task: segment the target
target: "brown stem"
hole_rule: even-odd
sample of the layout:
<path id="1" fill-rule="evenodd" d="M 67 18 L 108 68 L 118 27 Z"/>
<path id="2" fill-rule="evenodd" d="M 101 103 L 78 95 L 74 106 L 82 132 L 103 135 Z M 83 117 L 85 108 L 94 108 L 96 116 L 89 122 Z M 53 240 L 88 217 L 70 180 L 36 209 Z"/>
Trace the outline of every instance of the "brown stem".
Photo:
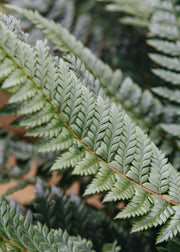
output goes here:
<path id="1" fill-rule="evenodd" d="M 2 239 L 8 243 L 9 243 L 18 248 L 22 251 L 27 252 L 28 252 L 28 250 L 22 247 L 18 244 L 11 240 L 10 240 L 1 234 L 0 233 L 0 237 L 2 237 Z"/>

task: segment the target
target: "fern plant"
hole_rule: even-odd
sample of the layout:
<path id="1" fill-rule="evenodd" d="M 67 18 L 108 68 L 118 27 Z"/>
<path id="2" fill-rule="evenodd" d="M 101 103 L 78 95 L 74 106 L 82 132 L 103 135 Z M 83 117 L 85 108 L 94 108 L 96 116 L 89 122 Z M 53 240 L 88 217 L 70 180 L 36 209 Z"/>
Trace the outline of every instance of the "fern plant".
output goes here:
<path id="1" fill-rule="evenodd" d="M 176 168 L 179 168 L 179 163 L 176 157 L 179 155 L 179 149 L 176 142 L 167 134 L 162 134 L 159 123 L 159 120 L 168 123 L 171 117 L 173 121 L 174 113 L 170 114 L 154 96 L 146 89 L 143 93 L 137 84 L 135 84 L 132 79 L 124 75 L 122 71 L 118 68 L 114 73 L 109 66 L 94 56 L 89 49 L 83 47 L 82 43 L 78 40 L 59 24 L 55 24 L 53 21 L 49 22 L 49 20 L 42 17 L 36 12 L 15 8 L 15 10 L 23 14 L 34 23 L 56 44 L 60 46 L 62 51 L 70 53 L 71 55 L 68 54 L 68 62 L 70 63 L 70 67 L 74 69 L 76 73 L 83 83 L 91 89 L 96 97 L 98 93 L 106 99 L 110 99 L 110 102 L 115 102 L 119 107 L 119 105 L 135 120 L 137 124 L 141 126 L 143 130 L 150 134 L 152 140 L 164 151 L 169 154 L 174 153 L 172 160 L 171 160 Z M 12 10 L 14 8 L 9 6 Z M 93 69 L 95 64 L 95 70 Z"/>
<path id="2" fill-rule="evenodd" d="M 15 110 L 19 115 L 26 115 L 19 125 L 30 129 L 26 135 L 44 137 L 43 143 L 39 147 L 39 152 L 62 151 L 62 153 L 50 170 L 63 169 L 70 166 L 74 167 L 73 174 L 84 175 L 95 175 L 84 194 L 86 195 L 102 192 L 107 192 L 103 202 L 129 199 L 130 203 L 118 214 L 116 218 L 124 218 L 132 216 L 141 216 L 135 221 L 132 231 L 139 231 L 154 226 L 163 225 L 156 241 L 161 242 L 171 238 L 179 232 L 180 209 L 179 186 L 179 173 L 169 164 L 164 156 L 143 132 L 140 128 L 135 125 L 125 112 L 115 105 L 109 106 L 101 96 L 94 98 L 92 92 L 85 88 L 62 59 L 58 60 L 49 56 L 48 49 L 44 42 L 38 41 L 34 49 L 26 43 L 19 39 L 17 35 L 9 29 L 5 22 L 1 21 L 0 33 L 1 37 L 0 45 L 1 49 L 1 68 L 0 76 L 3 81 L 2 88 L 8 90 L 13 93 L 8 103 L 19 105 Z"/>

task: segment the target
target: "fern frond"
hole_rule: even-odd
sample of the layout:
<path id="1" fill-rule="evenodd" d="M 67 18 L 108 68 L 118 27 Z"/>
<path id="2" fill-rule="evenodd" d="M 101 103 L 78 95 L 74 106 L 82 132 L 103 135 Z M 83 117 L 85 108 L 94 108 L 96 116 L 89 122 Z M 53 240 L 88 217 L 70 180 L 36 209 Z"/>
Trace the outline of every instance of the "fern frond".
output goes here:
<path id="1" fill-rule="evenodd" d="M 84 109 L 84 101 L 90 96 L 87 88 L 83 86 L 61 58 L 55 65 L 53 58 L 48 56 L 46 45 L 42 42 L 38 41 L 34 50 L 27 44 L 23 42 L 1 22 L 0 25 L 0 35 L 3 39 L 0 42 L 0 47 L 8 60 L 12 61 L 16 68 L 15 70 L 20 69 L 25 77 L 21 83 L 17 80 L 18 91 L 26 85 L 28 80 L 32 83 L 31 89 L 36 91 L 32 97 L 22 102 L 21 107 L 18 112 L 20 114 L 25 113 L 29 118 L 39 117 L 40 110 L 47 104 L 51 108 L 52 114 L 52 118 L 59 123 L 60 130 L 55 138 L 52 133 L 45 132 L 48 137 L 40 147 L 39 150 L 48 152 L 56 150 L 60 150 L 66 153 L 70 147 L 78 149 L 75 151 L 69 151 L 67 155 L 71 156 L 72 164 L 78 171 L 78 175 L 80 168 L 76 161 L 81 159 L 80 164 L 84 166 L 82 170 L 83 174 L 93 173 L 95 176 L 88 188 L 86 194 L 104 191 L 112 192 L 115 200 L 121 198 L 121 192 L 123 188 L 122 198 L 131 200 L 135 194 L 137 187 L 142 189 L 142 197 L 143 203 L 145 191 L 149 194 L 148 198 L 150 205 L 147 215 L 143 215 L 142 219 L 134 230 L 141 230 L 166 223 L 169 218 L 169 233 L 171 238 L 173 225 L 171 223 L 177 215 L 176 211 L 180 204 L 179 199 L 173 200 L 168 197 L 176 185 L 169 181 L 170 175 L 174 172 L 174 168 L 168 164 L 166 159 L 157 148 L 131 120 L 125 113 L 120 112 L 119 108 L 109 108 L 103 98 L 99 96 L 96 99 L 91 96 L 91 104 L 95 104 L 90 108 L 88 116 Z M 51 130 L 57 132 L 50 120 L 46 122 L 42 121 L 42 125 L 36 126 L 31 125 L 32 130 L 36 129 L 35 135 L 37 136 L 38 128 L 47 127 L 52 126 Z M 58 167 L 59 162 L 65 162 L 67 157 L 63 154 L 51 169 L 64 168 L 63 166 Z M 115 111 L 118 111 L 120 120 L 115 121 Z M 144 213 L 137 206 L 137 214 Z M 13 70 L 5 77 L 8 78 L 13 74 Z M 143 140 L 144 148 L 138 148 L 142 143 Z M 133 200 L 133 204 L 138 204 L 137 200 Z M 150 222 L 146 226 L 146 218 Z M 23 60 L 19 57 L 23 55 Z M 111 152 L 115 152 L 114 157 Z M 135 215 L 134 211 L 131 216 Z M 43 62 L 42 66 L 39 62 Z M 31 68 L 27 67 L 31 64 Z M 11 42 L 13 41 L 13 48 Z M 79 152 L 83 153 L 81 156 Z"/>
<path id="2" fill-rule="evenodd" d="M 179 85 L 180 77 L 179 70 L 180 72 L 179 55 L 179 37 L 180 31 L 178 22 L 178 11 L 179 5 L 174 1 L 167 1 L 163 0 L 156 3 L 150 22 L 149 28 L 150 36 L 154 38 L 148 41 L 148 44 L 154 48 L 159 52 L 150 54 L 150 57 L 154 62 L 159 64 L 161 68 L 153 69 L 153 73 L 162 79 L 172 84 L 177 86 Z M 178 86 L 177 89 L 178 91 Z"/>
<path id="3" fill-rule="evenodd" d="M 41 252 L 48 251 L 73 251 L 77 249 L 79 251 L 92 251 L 92 246 L 91 242 L 87 242 L 84 238 L 82 241 L 79 237 L 70 237 L 67 233 L 60 230 L 49 230 L 46 225 L 42 226 L 39 222 L 38 224 L 33 226 L 30 222 L 21 215 L 17 215 L 14 209 L 10 209 L 6 201 L 3 196 L 0 196 L 0 236 L 3 242 L 7 248 L 11 248 L 14 251 L 43 251 Z"/>
<path id="4" fill-rule="evenodd" d="M 152 72 L 160 78 L 169 83 L 170 88 L 162 87 L 156 87 L 152 89 L 156 94 L 165 98 L 179 106 L 179 99 L 180 67 L 180 63 L 179 58 L 180 54 L 179 47 L 179 37 L 180 31 L 178 14 L 179 10 L 179 6 L 178 2 L 174 1 L 167 1 L 163 0 L 156 3 L 150 22 L 149 28 L 150 34 L 153 38 L 147 41 L 148 44 L 155 49 L 159 53 L 151 53 L 150 58 L 162 68 L 153 69 Z M 165 124 L 165 123 L 161 124 L 160 126 L 164 131 L 170 135 L 180 137 L 179 124 L 178 120 L 173 122 Z M 170 106 L 167 105 L 170 111 L 174 112 L 174 105 Z M 178 145 L 178 139 L 177 142 Z"/>
<path id="5" fill-rule="evenodd" d="M 141 89 L 138 85 L 133 82 L 131 78 L 125 77 L 121 70 L 114 71 L 107 65 L 93 55 L 89 49 L 84 47 L 82 43 L 79 41 L 64 28 L 62 26 L 42 17 L 39 13 L 19 8 L 9 6 L 7 7 L 21 13 L 29 20 L 33 22 L 36 26 L 42 30 L 45 35 L 61 48 L 61 51 L 69 52 L 67 59 L 70 64 L 70 68 L 74 69 L 76 75 L 81 79 L 82 83 L 93 91 L 95 98 L 99 94 L 105 99 L 109 99 L 111 104 L 115 102 L 118 106 L 121 105 L 124 110 L 129 114 L 144 131 L 149 132 L 152 140 L 156 143 L 161 143 L 163 152 L 167 141 L 174 147 L 176 145 L 176 153 L 179 145 L 164 131 L 162 135 L 162 128 L 157 124 L 159 118 L 163 119 L 165 124 L 169 119 L 165 117 L 167 112 L 157 98 L 154 97 L 151 92 L 147 90 L 143 91 Z M 170 150 L 175 152 L 175 148 Z M 177 163 L 175 167 L 179 167 Z M 169 152 L 166 147 L 166 152 Z M 78 121 L 81 123 L 82 119 Z M 159 135 L 157 138 L 157 131 Z M 91 105 L 86 103 L 87 106 Z M 91 101 L 87 99 L 85 100 Z"/>
<path id="6" fill-rule="evenodd" d="M 151 94 L 147 92 L 142 93 L 141 89 L 129 78 L 124 78 L 122 71 L 118 69 L 114 72 L 109 66 L 99 59 L 94 56 L 89 49 L 84 47 L 82 43 L 79 41 L 64 28 L 59 24 L 57 24 L 42 17 L 39 13 L 28 10 L 10 6 L 7 7 L 23 14 L 26 18 L 30 20 L 39 28 L 44 32 L 44 34 L 56 44 L 60 46 L 62 51 L 68 52 L 75 56 L 74 63 L 73 65 L 79 65 L 78 68 L 83 68 L 92 75 L 95 81 L 99 82 L 100 87 L 104 90 L 105 95 L 110 98 L 118 104 L 122 105 L 124 109 L 133 114 L 133 108 L 135 108 L 135 116 L 138 113 L 144 115 L 144 111 L 139 111 L 142 109 L 144 101 L 149 95 L 148 99 L 151 100 L 151 105 L 146 109 L 150 111 L 153 106 L 158 107 L 154 110 L 158 111 L 162 110 L 161 105 L 155 100 L 153 98 Z M 151 121 L 151 119 L 146 113 L 147 121 Z M 128 98 L 132 95 L 132 99 Z M 70 60 L 72 63 L 72 58 Z M 74 71 L 77 72 L 77 69 Z"/>

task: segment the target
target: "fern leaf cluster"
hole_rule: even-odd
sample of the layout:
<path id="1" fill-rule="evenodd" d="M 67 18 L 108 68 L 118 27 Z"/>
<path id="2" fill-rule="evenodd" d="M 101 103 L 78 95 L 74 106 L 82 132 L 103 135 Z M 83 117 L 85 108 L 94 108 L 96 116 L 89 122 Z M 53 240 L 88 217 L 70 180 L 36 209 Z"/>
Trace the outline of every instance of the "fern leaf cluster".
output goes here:
<path id="1" fill-rule="evenodd" d="M 158 124 L 160 119 L 165 122 L 169 121 L 169 116 L 173 117 L 174 113 L 167 116 L 167 110 L 163 108 L 162 104 L 148 90 L 142 91 L 138 85 L 133 82 L 131 78 L 125 77 L 121 70 L 117 70 L 114 72 L 109 66 L 99 59 L 94 56 L 89 49 L 84 47 L 82 43 L 79 41 L 62 26 L 42 17 L 39 13 L 19 8 L 8 6 L 8 8 L 16 10 L 24 15 L 43 31 L 43 33 L 64 51 L 68 53 L 66 60 L 68 60 L 71 69 L 73 69 L 84 85 L 88 87 L 93 92 L 95 97 L 99 94 L 105 99 L 109 99 L 111 103 L 115 103 L 123 108 L 145 131 L 150 133 L 151 138 L 155 143 L 160 144 L 163 151 L 165 150 L 169 153 L 175 152 L 173 163 L 178 169 L 179 165 L 175 158 L 179 155 L 178 148 L 174 148 L 174 145 L 178 145 L 166 133 L 165 137 L 161 132 L 160 126 Z M 172 148 L 166 148 L 167 144 L 171 144 Z"/>
<path id="2" fill-rule="evenodd" d="M 133 123 L 126 113 L 121 111 L 116 105 L 109 107 L 104 99 L 100 96 L 94 98 L 92 93 L 83 85 L 62 59 L 58 60 L 49 57 L 48 48 L 45 43 L 38 41 L 34 49 L 23 42 L 1 21 L 0 30 L 1 70 L 0 78 L 4 79 L 2 87 L 14 93 L 9 101 L 10 105 L 16 103 L 19 95 L 21 106 L 16 113 L 26 116 L 19 124 L 31 129 L 26 135 L 45 137 L 39 148 L 40 152 L 62 151 L 63 153 L 56 161 L 51 170 L 65 168 L 71 164 L 74 168 L 73 174 L 85 175 L 90 174 L 94 176 L 85 193 L 86 195 L 101 192 L 107 192 L 106 201 L 111 201 L 129 198 L 130 202 L 127 206 L 130 210 L 134 206 L 129 216 L 142 216 L 134 224 L 133 231 L 143 230 L 150 227 L 164 224 L 158 237 L 158 243 L 166 240 L 179 232 L 180 225 L 179 221 L 180 199 L 177 193 L 180 185 L 174 182 L 174 176 L 179 180 L 179 173 L 169 164 L 164 156 L 142 131 L 142 130 Z M 12 67 L 7 72 L 7 59 Z M 89 51 L 85 50 L 89 62 Z M 81 44 L 78 45 L 77 49 L 81 48 Z M 137 198 L 141 199 L 140 205 Z M 88 100 L 88 105 L 84 106 Z M 126 212 L 126 207 L 122 212 Z"/>
<path id="3" fill-rule="evenodd" d="M 1 196 L 0 199 L 0 239 L 1 237 L 0 247 L 2 251 L 44 251 L 75 251 L 75 250 L 84 252 L 85 251 L 93 251 L 91 242 L 87 242 L 84 238 L 82 241 L 79 237 L 70 237 L 67 232 L 63 232 L 62 230 L 53 230 L 49 231 L 49 230 L 45 224 L 44 226 L 39 223 L 33 226 L 30 222 L 21 215 L 16 214 L 15 210 L 10 208 L 5 198 Z"/>

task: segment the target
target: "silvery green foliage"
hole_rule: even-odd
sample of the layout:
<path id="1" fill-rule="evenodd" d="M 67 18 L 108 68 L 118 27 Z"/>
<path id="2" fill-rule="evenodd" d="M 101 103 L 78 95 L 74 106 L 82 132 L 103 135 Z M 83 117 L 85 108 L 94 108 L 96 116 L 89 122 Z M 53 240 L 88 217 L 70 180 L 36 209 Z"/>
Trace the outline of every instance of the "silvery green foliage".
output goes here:
<path id="1" fill-rule="evenodd" d="M 48 38 L 61 48 L 61 51 L 68 53 L 67 58 L 71 68 L 82 82 L 86 86 L 92 91 L 95 97 L 99 94 L 101 96 L 109 103 L 115 103 L 127 112 L 145 132 L 149 133 L 152 140 L 159 145 L 162 151 L 167 154 L 175 153 L 172 160 L 174 165 L 178 170 L 179 166 L 179 162 L 177 158 L 179 156 L 179 152 L 177 146 L 180 143 L 174 141 L 168 134 L 163 135 L 161 125 L 159 125 L 159 120 L 163 123 L 173 123 L 174 114 L 175 116 L 177 111 L 171 110 L 169 112 L 168 108 L 164 108 L 158 99 L 154 97 L 152 93 L 148 90 L 142 91 L 140 87 L 129 77 L 125 77 L 123 73 L 120 69 L 113 71 L 109 66 L 92 54 L 92 52 L 87 48 L 64 28 L 61 25 L 42 17 L 38 12 L 34 12 L 27 10 L 10 6 L 8 7 L 25 15 L 27 19 L 32 21 L 37 27 L 41 29 Z"/>
<path id="2" fill-rule="evenodd" d="M 167 159 L 149 139 L 140 128 L 136 126 L 126 113 L 121 111 L 115 104 L 110 108 L 101 96 L 93 97 L 93 93 L 86 88 L 68 67 L 63 59 L 57 60 L 49 56 L 49 49 L 44 42 L 38 41 L 34 49 L 18 39 L 16 34 L 11 31 L 4 23 L 0 21 L 0 58 L 1 62 L 0 69 L 0 77 L 3 81 L 2 88 L 13 92 L 8 104 L 22 103 L 17 113 L 26 117 L 19 124 L 29 129 L 30 136 L 48 137 L 39 147 L 39 152 L 63 151 L 63 154 L 58 157 L 51 170 L 63 169 L 71 165 L 74 169 L 73 173 L 77 175 L 94 175 L 93 179 L 87 188 L 85 194 L 92 194 L 102 192 L 107 192 L 104 201 L 112 201 L 128 199 L 130 203 L 118 214 L 117 218 L 139 216 L 133 226 L 132 231 L 138 231 L 162 225 L 157 242 L 161 242 L 170 238 L 179 233 L 180 227 L 180 174 L 169 164 Z M 90 51 L 86 50 L 87 56 Z"/>
<path id="3" fill-rule="evenodd" d="M 29 41 L 28 40 L 28 37 L 29 35 L 23 32 L 21 28 L 20 20 L 18 20 L 12 16 L 8 17 L 7 16 L 0 13 L 0 17 L 1 21 L 5 23 L 9 28 L 12 31 L 17 34 L 18 38 L 25 42 Z"/>

